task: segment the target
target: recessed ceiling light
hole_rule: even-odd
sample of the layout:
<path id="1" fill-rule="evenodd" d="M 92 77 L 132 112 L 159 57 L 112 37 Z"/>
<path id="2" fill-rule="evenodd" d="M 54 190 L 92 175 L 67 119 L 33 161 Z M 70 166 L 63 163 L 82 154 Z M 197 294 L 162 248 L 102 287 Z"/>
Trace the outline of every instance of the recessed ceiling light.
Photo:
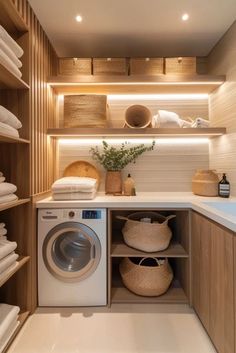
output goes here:
<path id="1" fill-rule="evenodd" d="M 182 15 L 182 19 L 183 21 L 187 21 L 189 19 L 189 15 L 186 13 Z"/>
<path id="2" fill-rule="evenodd" d="M 77 15 L 75 19 L 76 19 L 77 22 L 82 22 L 82 16 L 81 15 Z"/>

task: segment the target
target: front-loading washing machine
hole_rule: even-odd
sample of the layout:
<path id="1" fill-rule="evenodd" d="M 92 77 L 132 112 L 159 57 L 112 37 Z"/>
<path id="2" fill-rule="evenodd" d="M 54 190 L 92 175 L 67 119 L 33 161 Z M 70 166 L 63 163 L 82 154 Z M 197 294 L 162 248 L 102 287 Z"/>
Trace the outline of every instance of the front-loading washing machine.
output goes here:
<path id="1" fill-rule="evenodd" d="M 107 225 L 106 209 L 38 209 L 38 300 L 39 306 L 101 306 L 107 304 L 107 233 L 106 235 Z"/>

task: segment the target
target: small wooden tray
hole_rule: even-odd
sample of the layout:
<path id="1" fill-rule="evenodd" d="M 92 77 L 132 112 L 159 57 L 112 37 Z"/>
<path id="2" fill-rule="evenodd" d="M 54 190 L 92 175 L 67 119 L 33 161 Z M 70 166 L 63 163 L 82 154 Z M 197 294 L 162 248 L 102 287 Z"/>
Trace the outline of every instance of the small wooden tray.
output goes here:
<path id="1" fill-rule="evenodd" d="M 99 185 L 100 181 L 100 174 L 95 166 L 86 161 L 75 161 L 66 167 L 63 174 L 63 177 L 75 176 L 82 177 L 88 177 L 92 178 L 97 179 Z"/>

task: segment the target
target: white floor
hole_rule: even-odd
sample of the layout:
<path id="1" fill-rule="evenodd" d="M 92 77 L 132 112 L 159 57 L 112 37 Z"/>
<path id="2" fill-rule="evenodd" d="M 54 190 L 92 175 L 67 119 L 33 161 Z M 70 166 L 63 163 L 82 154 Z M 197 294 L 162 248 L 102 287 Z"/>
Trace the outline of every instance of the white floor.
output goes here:
<path id="1" fill-rule="evenodd" d="M 46 309 L 40 308 L 36 312 L 27 322 L 8 352 L 11 353 L 214 353 L 216 352 L 202 326 L 198 319 L 191 309 L 184 305 L 113 305 L 111 309 L 103 308 L 88 308 L 82 309 L 72 308 Z"/>

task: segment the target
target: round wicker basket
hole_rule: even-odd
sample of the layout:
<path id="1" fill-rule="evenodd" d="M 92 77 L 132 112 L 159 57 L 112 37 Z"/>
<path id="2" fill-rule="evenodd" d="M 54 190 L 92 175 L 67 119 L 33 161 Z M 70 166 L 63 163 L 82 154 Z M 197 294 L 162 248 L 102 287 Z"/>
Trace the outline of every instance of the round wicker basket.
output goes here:
<path id="1" fill-rule="evenodd" d="M 168 289 L 172 281 L 173 277 L 173 273 L 168 261 L 168 259 L 165 259 L 163 264 L 162 262 L 161 265 L 159 260 L 155 258 L 143 258 L 136 264 L 129 258 L 124 258 L 121 262 L 119 268 L 121 276 L 123 283 L 129 290 L 138 295 L 143 296 L 159 296 L 165 293 Z M 148 260 L 153 259 L 154 265 L 147 262 L 147 266 L 143 263 Z"/>

